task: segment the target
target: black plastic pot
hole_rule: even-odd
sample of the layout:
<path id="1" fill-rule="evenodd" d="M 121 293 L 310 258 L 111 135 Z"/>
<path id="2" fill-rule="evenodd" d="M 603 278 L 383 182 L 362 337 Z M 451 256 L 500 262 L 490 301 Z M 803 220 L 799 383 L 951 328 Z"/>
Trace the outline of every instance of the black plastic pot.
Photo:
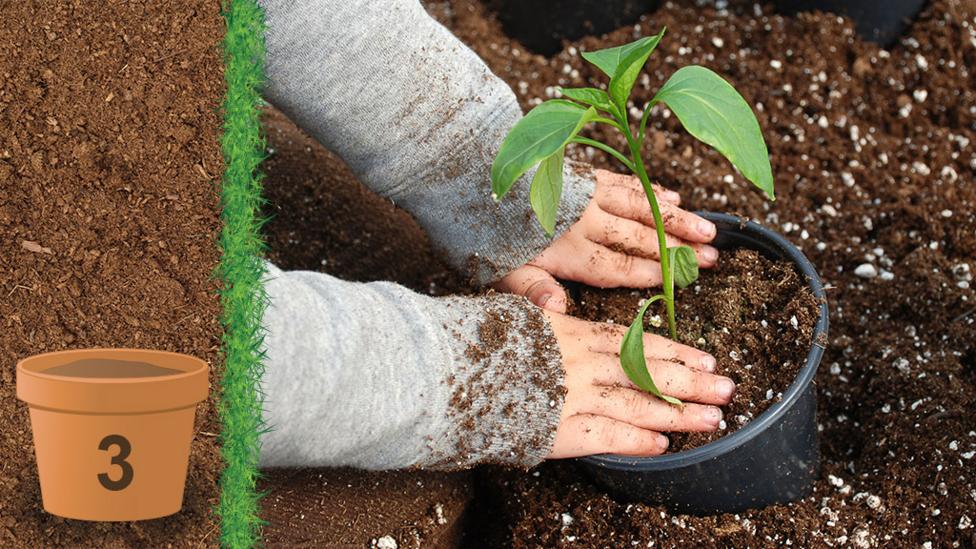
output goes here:
<path id="1" fill-rule="evenodd" d="M 735 216 L 699 211 L 701 216 L 715 223 L 719 229 L 714 244 L 720 251 L 745 247 L 756 250 L 767 258 L 789 260 L 808 279 L 810 291 L 821 301 L 820 314 L 808 355 L 796 378 L 780 400 L 739 430 L 699 448 L 648 458 L 607 455 L 590 456 L 579 461 L 596 482 L 620 499 L 665 505 L 677 512 L 696 514 L 734 512 L 797 500 L 809 494 L 819 473 L 819 453 L 816 417 L 816 389 L 814 378 L 824 351 L 823 342 L 827 342 L 828 312 L 824 291 L 817 272 L 801 251 L 780 235 L 754 222 L 746 222 Z"/>
<path id="2" fill-rule="evenodd" d="M 638 20 L 641 15 L 654 11 L 659 4 L 659 0 L 565 0 L 557 2 L 553 0 L 489 0 L 488 4 L 497 14 L 506 33 L 537 53 L 548 55 L 556 54 L 562 47 L 562 40 L 573 40 L 589 35 L 601 35 Z M 925 4 L 925 0 L 892 0 L 888 1 L 868 0 L 774 0 L 778 12 L 792 16 L 800 12 L 817 10 L 845 15 L 853 19 L 859 36 L 886 47 L 892 44 L 911 23 Z"/>
<path id="3" fill-rule="evenodd" d="M 780 12 L 789 15 L 794 15 L 800 12 L 816 10 L 835 13 L 850 17 L 854 22 L 858 33 L 862 38 L 875 42 L 883 46 L 890 46 L 911 23 L 925 4 L 925 0 L 891 0 L 882 2 L 877 0 L 776 0 L 775 4 Z"/>
<path id="4" fill-rule="evenodd" d="M 653 11 L 659 5 L 657 0 L 528 0 L 490 0 L 488 5 L 496 11 L 506 33 L 537 53 L 544 55 L 553 55 L 562 49 L 562 40 L 574 40 L 587 35 L 600 35 L 636 21 L 643 14 Z"/>

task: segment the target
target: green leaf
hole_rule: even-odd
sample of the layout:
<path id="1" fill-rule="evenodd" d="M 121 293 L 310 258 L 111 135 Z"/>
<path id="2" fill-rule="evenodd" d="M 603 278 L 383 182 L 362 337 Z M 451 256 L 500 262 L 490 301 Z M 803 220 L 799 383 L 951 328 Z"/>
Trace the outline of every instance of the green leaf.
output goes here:
<path id="1" fill-rule="evenodd" d="M 552 236 L 554 232 L 557 212 L 561 196 L 563 184 L 563 169 L 564 149 L 562 148 L 541 162 L 533 178 L 530 189 L 530 202 L 538 220 L 548 235 Z"/>
<path id="2" fill-rule="evenodd" d="M 627 100 L 638 77 L 648 58 L 662 38 L 666 30 L 664 27 L 657 36 L 643 38 L 632 44 L 636 45 L 631 51 L 624 56 L 617 66 L 609 85 L 609 95 L 626 118 L 626 110 Z"/>
<path id="3" fill-rule="evenodd" d="M 608 94 L 604 91 L 596 88 L 560 88 L 560 92 L 566 97 L 575 101 L 592 106 L 599 110 L 609 113 L 612 108 Z"/>
<path id="4" fill-rule="evenodd" d="M 690 247 L 685 245 L 675 247 L 671 247 L 667 249 L 672 277 L 672 281 L 680 288 L 684 288 L 692 284 L 699 277 L 699 267 L 694 250 Z"/>
<path id="5" fill-rule="evenodd" d="M 644 315 L 649 305 L 660 299 L 664 299 L 664 295 L 658 295 L 646 301 L 640 309 L 636 317 L 623 338 L 620 352 L 621 366 L 630 380 L 639 388 L 664 400 L 669 403 L 680 406 L 684 404 L 678 399 L 663 394 L 656 386 L 647 368 L 643 342 L 643 321 Z"/>
<path id="6" fill-rule="evenodd" d="M 617 74 L 618 68 L 622 61 L 628 58 L 633 52 L 648 48 L 648 55 L 663 35 L 665 28 L 658 35 L 651 37 L 645 37 L 638 40 L 621 46 L 589 52 L 581 52 L 581 55 L 585 60 L 599 68 L 603 73 L 612 78 Z M 648 45 L 653 41 L 653 45 Z"/>
<path id="7" fill-rule="evenodd" d="M 505 138 L 495 158 L 491 168 L 492 189 L 496 199 L 501 199 L 524 172 L 562 148 L 577 134 L 584 125 L 596 116 L 596 111 L 592 107 L 586 108 L 566 100 L 549 100 L 535 107 L 513 127 Z"/>
<path id="8" fill-rule="evenodd" d="M 774 200 L 774 184 L 766 145 L 758 122 L 750 107 L 742 97 L 726 80 L 707 68 L 692 65 L 682 68 L 675 72 L 654 97 L 652 103 L 663 102 L 671 109 L 691 135 L 719 151 L 750 181 Z"/>

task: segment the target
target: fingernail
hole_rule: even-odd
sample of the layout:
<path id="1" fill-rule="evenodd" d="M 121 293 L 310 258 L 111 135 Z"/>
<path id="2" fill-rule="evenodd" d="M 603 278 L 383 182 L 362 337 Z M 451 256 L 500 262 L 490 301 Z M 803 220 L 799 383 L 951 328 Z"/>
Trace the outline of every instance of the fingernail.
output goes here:
<path id="1" fill-rule="evenodd" d="M 716 230 L 714 225 L 710 222 L 705 220 L 698 221 L 698 231 L 701 235 L 705 237 L 710 238 L 714 236 Z"/>
<path id="2" fill-rule="evenodd" d="M 665 199 L 672 202 L 676 202 L 680 200 L 680 196 L 677 192 L 668 190 L 670 191 L 666 191 L 665 195 Z"/>
<path id="3" fill-rule="evenodd" d="M 666 450 L 668 448 L 669 444 L 669 440 L 666 436 L 659 434 L 658 435 L 658 443 L 662 451 Z"/>
<path id="4" fill-rule="evenodd" d="M 710 355 L 706 355 L 701 358 L 700 363 L 703 369 L 710 372 L 714 371 L 716 367 L 716 359 Z"/>
<path id="5" fill-rule="evenodd" d="M 719 253 L 717 249 L 711 246 L 704 246 L 701 251 L 703 257 L 706 261 L 711 262 L 715 262 L 718 258 Z"/>
<path id="6" fill-rule="evenodd" d="M 546 305 L 545 304 L 549 301 L 552 296 L 552 294 L 544 294 L 539 300 L 538 306 L 542 307 Z"/>
<path id="7" fill-rule="evenodd" d="M 715 385 L 715 391 L 720 398 L 728 400 L 733 396 L 736 388 L 734 382 L 728 378 L 720 378 Z"/>
<path id="8" fill-rule="evenodd" d="M 717 427 L 723 416 L 722 411 L 717 407 L 706 407 L 702 412 L 701 416 L 703 421 L 707 424 L 712 426 Z"/>

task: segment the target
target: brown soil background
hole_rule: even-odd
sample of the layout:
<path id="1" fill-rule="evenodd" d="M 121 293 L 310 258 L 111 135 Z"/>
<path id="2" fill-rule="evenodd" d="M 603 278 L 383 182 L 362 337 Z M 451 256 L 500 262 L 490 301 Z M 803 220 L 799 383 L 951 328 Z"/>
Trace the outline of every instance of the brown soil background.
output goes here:
<path id="1" fill-rule="evenodd" d="M 727 12 L 686 2 L 667 3 L 640 22 L 639 33 L 646 35 L 666 24 L 670 30 L 649 63 L 647 87 L 638 86 L 637 97 L 643 102 L 678 66 L 701 63 L 724 75 L 755 105 L 771 151 L 779 201 L 769 205 L 717 155 L 680 131 L 674 118 L 655 117 L 648 155 L 655 178 L 682 193 L 687 207 L 731 212 L 755 218 L 785 234 L 816 264 L 830 290 L 831 344 L 818 375 L 823 474 L 813 495 L 798 503 L 735 515 L 704 517 L 672 516 L 663 508 L 615 503 L 583 480 L 571 463 L 548 464 L 534 473 L 484 471 L 465 546 L 570 547 L 697 546 L 805 547 L 840 546 L 975 546 L 974 528 L 959 527 L 976 518 L 976 484 L 970 452 L 976 450 L 976 300 L 973 289 L 959 287 L 953 267 L 976 257 L 976 167 L 972 145 L 976 140 L 976 80 L 970 70 L 976 63 L 976 2 L 942 1 L 927 6 L 903 41 L 886 52 L 855 37 L 850 22 L 828 15 L 772 16 L 768 9 L 757 19 L 752 4 L 733 2 Z M 392 278 L 418 290 L 439 293 L 457 288 L 408 216 L 353 184 L 341 162 L 309 144 L 306 154 L 319 156 L 314 173 L 293 176 L 300 185 L 267 188 L 276 217 L 268 227 L 273 259 L 285 267 L 317 269 L 355 280 Z M 505 36 L 483 4 L 469 0 L 425 2 L 429 10 L 476 51 L 513 87 L 526 109 L 535 98 L 546 99 L 546 86 L 596 84 L 603 80 L 568 48 L 594 49 L 633 40 L 634 27 L 626 27 L 602 39 L 585 38 L 549 59 L 533 55 Z M 856 278 L 854 268 L 867 261 L 894 275 L 892 280 Z M 614 168 L 601 154 L 592 162 Z M 563 512 L 574 520 L 564 527 Z"/>
<path id="2" fill-rule="evenodd" d="M 218 501 L 221 463 L 215 436 L 219 428 L 213 399 L 199 406 L 183 511 L 170 518 L 133 523 L 96 523 L 61 519 L 42 512 L 27 407 L 15 399 L 15 362 L 35 353 L 86 347 L 145 347 L 193 354 L 218 367 L 219 307 L 211 275 L 219 258 L 215 240 L 219 228 L 217 184 L 223 169 L 219 145 L 223 63 L 219 45 L 224 29 L 217 2 L 191 1 L 168 7 L 116 1 L 99 2 L 97 10 L 77 2 L 3 2 L 0 40 L 0 260 L 0 547 L 184 547 L 215 546 L 219 535 L 212 508 Z M 212 370 L 211 387 L 216 387 L 217 372 Z"/>

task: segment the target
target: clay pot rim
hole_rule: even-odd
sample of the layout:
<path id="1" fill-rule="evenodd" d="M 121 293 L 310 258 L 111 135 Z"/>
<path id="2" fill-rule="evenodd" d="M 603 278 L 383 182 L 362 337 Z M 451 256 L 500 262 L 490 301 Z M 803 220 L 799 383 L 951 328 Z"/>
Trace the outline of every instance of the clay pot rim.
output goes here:
<path id="1" fill-rule="evenodd" d="M 195 405 L 207 399 L 209 392 L 209 365 L 199 358 L 174 352 L 145 349 L 95 348 L 51 352 L 32 356 L 17 362 L 16 397 L 31 407 L 70 413 L 95 414 L 134 414 L 173 411 Z M 182 371 L 178 373 L 144 377 L 103 377 L 91 378 L 43 373 L 45 369 L 83 358 L 98 358 L 141 361 Z"/>
<path id="2" fill-rule="evenodd" d="M 18 373 L 27 376 L 47 380 L 84 384 L 134 384 L 157 383 L 161 381 L 178 380 L 199 375 L 209 369 L 207 362 L 195 357 L 174 352 L 139 348 L 86 348 L 51 352 L 33 355 L 18 362 L 17 367 Z M 57 357 L 73 355 L 78 359 L 85 358 L 85 355 L 93 355 L 98 358 L 113 358 L 105 355 L 129 355 L 133 353 L 144 354 L 169 357 L 182 363 L 196 363 L 192 369 L 184 370 L 179 373 L 142 377 L 83 377 L 48 374 L 43 370 L 36 370 L 38 364 Z M 167 365 L 168 368 L 181 369 L 181 365 Z M 131 355 L 118 358 L 132 358 Z M 46 368 L 53 368 L 49 364 Z"/>

